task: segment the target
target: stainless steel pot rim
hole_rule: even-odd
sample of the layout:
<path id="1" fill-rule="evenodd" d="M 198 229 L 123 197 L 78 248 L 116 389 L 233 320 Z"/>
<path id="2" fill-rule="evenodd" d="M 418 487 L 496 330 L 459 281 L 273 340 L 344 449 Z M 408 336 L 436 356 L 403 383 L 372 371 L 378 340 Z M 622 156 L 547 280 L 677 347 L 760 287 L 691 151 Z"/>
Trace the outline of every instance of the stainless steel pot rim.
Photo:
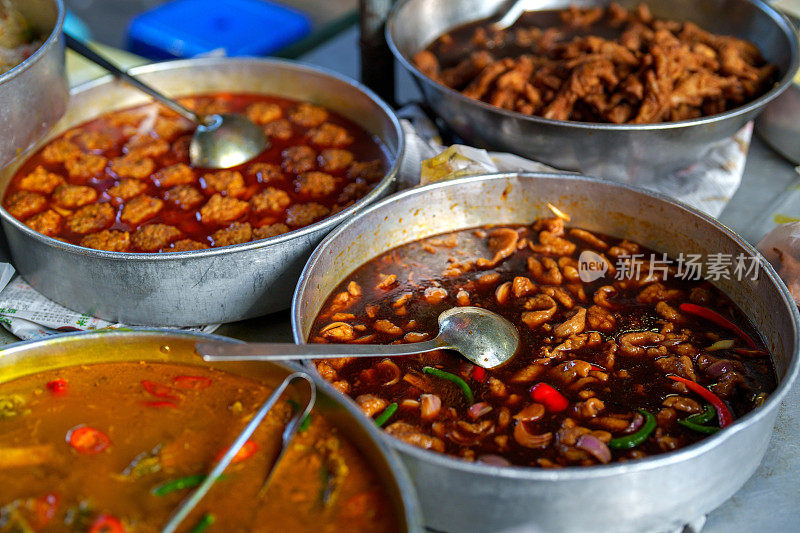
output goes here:
<path id="1" fill-rule="evenodd" d="M 784 378 L 763 405 L 747 414 L 725 430 L 679 450 L 628 462 L 593 466 L 573 466 L 556 469 L 517 466 L 503 467 L 470 462 L 439 453 L 427 451 L 384 434 L 391 446 L 421 461 L 431 462 L 441 466 L 474 474 L 492 475 L 506 478 L 542 481 L 584 480 L 590 478 L 601 478 L 660 468 L 702 455 L 724 441 L 729 439 L 745 427 L 742 421 L 762 419 L 767 414 L 767 406 L 781 402 L 800 375 L 800 341 L 796 340 L 793 349 L 794 356 Z M 455 188 L 464 183 L 525 178 L 568 179 L 575 181 L 577 187 L 580 182 L 597 183 L 621 189 L 625 193 L 636 193 L 670 203 L 693 214 L 721 231 L 755 257 L 759 258 L 761 271 L 778 286 L 784 301 L 792 313 L 795 339 L 800 328 L 800 315 L 788 289 L 776 272 L 757 250 L 739 235 L 713 218 L 675 199 L 643 188 L 596 178 L 565 173 L 499 173 L 465 177 L 405 190 L 372 205 L 335 229 L 317 247 L 304 268 L 293 297 L 291 310 L 292 330 L 295 342 L 301 344 L 306 342 L 298 321 L 300 303 L 299 298 L 308 279 L 308 273 L 319 259 L 327 245 L 345 231 L 360 218 L 408 196 L 424 196 L 425 192 L 441 188 Z M 358 409 L 357 404 L 349 396 L 345 399 Z"/>
<path id="2" fill-rule="evenodd" d="M 171 261 L 241 252 L 279 244 L 306 234 L 335 227 L 366 205 L 378 198 L 395 180 L 405 152 L 405 135 L 398 119 L 393 110 L 371 90 L 359 82 L 327 69 L 286 60 L 254 57 L 220 58 L 211 57 L 168 61 L 143 65 L 128 70 L 132 76 L 188 67 L 213 67 L 221 64 L 248 63 L 258 62 L 283 68 L 325 75 L 352 86 L 367 95 L 389 118 L 398 138 L 398 149 L 391 166 L 386 174 L 368 194 L 350 206 L 337 213 L 304 227 L 273 237 L 256 241 L 210 249 L 179 252 L 157 253 L 114 252 L 88 248 L 58 240 L 33 230 L 12 216 L 0 204 L 0 217 L 28 235 L 52 247 L 74 254 L 89 255 L 108 260 L 129 261 Z M 106 75 L 72 88 L 71 94 L 76 94 L 113 81 L 114 75 Z"/>
<path id="3" fill-rule="evenodd" d="M 385 30 L 385 37 L 392 52 L 402 65 L 416 76 L 434 85 L 440 90 L 466 103 L 510 118 L 521 119 L 535 123 L 553 126 L 572 127 L 577 129 L 611 131 L 646 131 L 680 129 L 686 127 L 706 125 L 742 115 L 767 104 L 784 91 L 792 82 L 793 77 L 800 66 L 800 45 L 797 34 L 788 18 L 768 4 L 761 0 L 749 0 L 771 18 L 781 29 L 789 42 L 791 61 L 790 67 L 773 88 L 753 101 L 725 112 L 695 119 L 648 124 L 615 124 L 557 120 L 537 116 L 533 116 L 501 108 L 466 96 L 432 79 L 424 74 L 399 50 L 392 36 L 393 28 L 399 21 L 399 11 L 412 0 L 399 0 L 392 9 Z"/>
<path id="4" fill-rule="evenodd" d="M 66 333 L 44 338 L 17 342 L 0 348 L 0 360 L 9 351 L 23 350 L 32 345 L 68 341 L 79 341 L 85 337 L 108 336 L 114 337 L 133 334 L 154 335 L 168 337 L 174 336 L 190 339 L 243 343 L 241 340 L 208 333 L 183 331 L 166 328 L 129 328 L 127 329 L 109 329 Z M 422 516 L 411 479 L 405 466 L 383 437 L 382 432 L 373 424 L 362 425 L 379 448 L 393 473 L 399 489 L 404 498 L 403 502 L 406 513 L 405 518 L 410 532 L 419 531 L 418 524 L 422 524 Z M 329 396 L 341 400 L 341 394 L 325 380 L 318 376 L 312 375 L 316 386 Z M 362 412 L 354 403 L 340 402 L 352 416 L 359 417 L 363 416 Z M 275 365 L 285 367 L 290 371 L 302 370 L 302 366 L 287 362 L 279 362 Z"/>
<path id="5" fill-rule="evenodd" d="M 63 4 L 63 0 L 54 0 L 58 10 L 58 16 L 54 27 L 46 40 L 32 55 L 16 66 L 0 76 L 0 84 L 14 78 L 29 68 L 38 61 L 40 57 L 44 55 L 51 47 L 55 46 L 55 42 L 60 34 L 63 24 L 66 12 Z"/>

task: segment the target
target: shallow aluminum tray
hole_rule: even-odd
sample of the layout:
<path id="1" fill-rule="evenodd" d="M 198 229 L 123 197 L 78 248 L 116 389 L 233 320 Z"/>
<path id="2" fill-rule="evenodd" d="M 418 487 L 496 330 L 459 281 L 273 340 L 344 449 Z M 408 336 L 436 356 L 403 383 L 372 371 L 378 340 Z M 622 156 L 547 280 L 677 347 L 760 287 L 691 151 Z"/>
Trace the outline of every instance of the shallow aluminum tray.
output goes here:
<path id="1" fill-rule="evenodd" d="M 328 71 L 282 60 L 205 58 L 161 63 L 135 68 L 130 71 L 171 96 L 226 91 L 272 94 L 321 104 L 351 119 L 382 140 L 388 149 L 393 166 L 371 192 L 354 205 L 332 216 L 304 228 L 266 240 L 207 250 L 160 254 L 106 252 L 64 243 L 35 232 L 0 208 L 0 217 L 8 239 L 14 265 L 27 282 L 47 297 L 69 308 L 108 320 L 138 325 L 167 326 L 185 326 L 236 321 L 288 308 L 295 283 L 311 251 L 330 230 L 365 206 L 392 191 L 404 146 L 402 129 L 392 110 L 370 91 L 356 82 Z M 43 143 L 64 131 L 104 112 L 146 102 L 147 96 L 109 76 L 83 85 L 74 90 L 68 112 Z M 0 172 L 0 197 L 19 164 L 17 163 Z"/>
<path id="2" fill-rule="evenodd" d="M 43 340 L 17 343 L 0 351 L 0 382 L 42 371 L 69 366 L 120 361 L 146 361 L 175 363 L 211 367 L 257 379 L 263 379 L 269 386 L 275 386 L 295 368 L 282 364 L 205 363 L 194 351 L 194 343 L 211 340 L 232 341 L 228 338 L 214 335 L 153 329 L 130 331 L 108 331 L 59 335 Z M 389 495 L 399 522 L 400 531 L 417 533 L 422 531 L 420 515 L 414 489 L 403 465 L 392 450 L 386 445 L 374 424 L 365 420 L 360 410 L 349 403 L 342 402 L 338 393 L 322 379 L 316 379 L 317 399 L 314 409 L 329 422 L 338 428 L 357 448 L 378 476 Z"/>
<path id="3" fill-rule="evenodd" d="M 4 166 L 39 140 L 63 115 L 69 99 L 69 87 L 66 77 L 64 47 L 62 29 L 65 12 L 62 0 L 11 0 L 11 5 L 17 8 L 25 18 L 42 36 L 44 43 L 36 52 L 23 62 L 0 76 L 0 167 Z"/>
<path id="4" fill-rule="evenodd" d="M 394 9 L 387 24 L 386 34 L 389 45 L 399 62 L 412 73 L 430 106 L 468 144 L 519 154 L 560 168 L 645 186 L 699 160 L 714 144 L 732 136 L 761 110 L 764 105 L 786 89 L 798 67 L 798 42 L 794 29 L 786 18 L 761 0 L 619 0 L 623 6 L 632 7 L 644 1 L 658 17 L 692 21 L 712 32 L 740 37 L 756 43 L 767 59 L 778 66 L 781 78 L 774 88 L 754 101 L 725 113 L 703 118 L 678 122 L 643 125 L 620 125 L 551 120 L 501 109 L 467 97 L 426 77 L 413 64 L 412 57 L 441 35 L 460 25 L 494 15 L 512 0 L 401 0 Z M 561 9 L 569 5 L 590 6 L 608 4 L 603 0 L 544 0 L 531 3 L 531 10 Z"/>
<path id="5" fill-rule="evenodd" d="M 447 532 L 491 532 L 520 527 L 522 531 L 590 531 L 631 532 L 675 530 L 712 510 L 733 495 L 754 472 L 766 450 L 780 403 L 800 372 L 799 312 L 786 288 L 772 268 L 762 258 L 758 280 L 722 280 L 714 283 L 731 297 L 763 335 L 774 360 L 780 384 L 764 405 L 718 434 L 679 451 L 632 462 L 589 467 L 571 467 L 558 470 L 480 465 L 418 448 L 386 436 L 405 461 L 416 484 L 427 526 Z M 296 342 L 305 342 L 314 318 L 332 289 L 358 266 L 387 250 L 430 235 L 488 224 L 529 223 L 541 216 L 553 216 L 545 204 L 549 201 L 573 217 L 571 225 L 633 240 L 668 255 L 712 253 L 758 255 L 746 241 L 711 218 L 673 200 L 638 189 L 597 179 L 553 174 L 498 174 L 460 179 L 404 191 L 373 206 L 333 231 L 315 251 L 304 271 L 293 302 L 293 332 Z"/>

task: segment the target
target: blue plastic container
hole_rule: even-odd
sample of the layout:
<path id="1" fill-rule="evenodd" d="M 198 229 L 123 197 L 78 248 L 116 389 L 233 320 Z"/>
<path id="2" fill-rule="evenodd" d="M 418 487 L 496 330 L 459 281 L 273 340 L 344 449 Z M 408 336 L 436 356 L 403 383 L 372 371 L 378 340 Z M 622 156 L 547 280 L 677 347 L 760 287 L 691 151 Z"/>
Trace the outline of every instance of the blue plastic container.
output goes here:
<path id="1" fill-rule="evenodd" d="M 223 49 L 226 56 L 261 56 L 270 54 L 296 42 L 310 33 L 311 25 L 306 15 L 293 9 L 263 0 L 174 0 L 135 17 L 128 28 L 127 47 L 129 51 L 150 59 L 157 60 L 192 57 Z"/>

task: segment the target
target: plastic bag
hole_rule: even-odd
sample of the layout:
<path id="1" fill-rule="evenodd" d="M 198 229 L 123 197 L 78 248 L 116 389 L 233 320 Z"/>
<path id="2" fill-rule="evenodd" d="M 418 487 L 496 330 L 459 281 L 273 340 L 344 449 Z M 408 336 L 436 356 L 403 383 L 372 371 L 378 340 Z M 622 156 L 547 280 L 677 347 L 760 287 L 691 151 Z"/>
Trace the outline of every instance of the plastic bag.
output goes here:
<path id="1" fill-rule="evenodd" d="M 795 302 L 800 306 L 800 222 L 791 222 L 777 226 L 764 237 L 757 245 L 758 250 L 776 270 L 789 289 Z"/>

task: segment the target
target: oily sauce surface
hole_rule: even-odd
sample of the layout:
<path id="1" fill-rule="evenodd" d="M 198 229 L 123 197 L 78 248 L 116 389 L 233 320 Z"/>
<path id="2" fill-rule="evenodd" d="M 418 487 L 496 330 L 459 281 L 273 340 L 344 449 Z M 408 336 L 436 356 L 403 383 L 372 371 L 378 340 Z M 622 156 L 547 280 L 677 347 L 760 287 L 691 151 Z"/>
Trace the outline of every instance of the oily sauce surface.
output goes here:
<path id="1" fill-rule="evenodd" d="M 705 435 L 682 426 L 677 421 L 702 412 L 708 402 L 668 376 L 681 376 L 712 390 L 738 418 L 753 409 L 776 387 L 774 368 L 757 332 L 727 297 L 707 281 L 649 276 L 649 262 L 641 264 L 641 274 L 616 281 L 611 274 L 586 284 L 576 277 L 579 252 L 591 249 L 613 263 L 631 252 L 650 257 L 650 251 L 628 241 L 564 228 L 559 219 L 547 219 L 528 226 L 501 226 L 458 231 L 396 247 L 360 267 L 331 293 L 308 336 L 312 342 L 387 343 L 419 342 L 437 335 L 439 313 L 457 306 L 472 305 L 495 311 L 518 327 L 522 348 L 510 362 L 494 369 L 480 370 L 455 353 L 444 351 L 388 360 L 345 359 L 316 362 L 320 374 L 357 401 L 369 416 L 376 417 L 394 402 L 399 407 L 385 426 L 388 433 L 415 445 L 472 460 L 503 464 L 555 467 L 633 459 L 674 450 L 701 440 Z M 638 410 L 649 411 L 658 425 L 645 441 L 630 449 L 600 450 L 592 438 L 582 444 L 579 439 L 588 433 L 604 443 L 634 433 L 643 423 Z M 677 310 L 682 303 L 693 303 L 718 312 L 745 330 L 758 346 L 752 351 L 738 336 L 708 320 Z M 542 383 L 553 387 L 568 403 L 556 412 L 543 400 L 533 400 L 533 387 Z M 456 383 L 423 372 L 427 365 L 462 378 L 475 397 L 471 402 Z M 510 254 L 493 264 L 502 249 Z"/>
<path id="2" fill-rule="evenodd" d="M 176 507 L 193 490 L 187 487 L 164 491 L 172 482 L 208 472 L 217 458 L 241 431 L 272 390 L 261 383 L 235 374 L 193 366 L 130 362 L 63 368 L 17 379 L 0 386 L 0 528 L 4 531 L 160 531 Z M 399 530 L 390 502 L 376 475 L 351 443 L 314 411 L 309 427 L 297 435 L 279 465 L 262 500 L 256 496 L 277 451 L 281 432 L 295 411 L 288 401 L 281 399 L 251 438 L 247 455 L 231 465 L 180 529 L 189 532 L 206 513 L 215 517 L 208 531 L 340 531 L 387 532 Z M 85 428 L 98 431 L 108 439 L 103 446 Z"/>

